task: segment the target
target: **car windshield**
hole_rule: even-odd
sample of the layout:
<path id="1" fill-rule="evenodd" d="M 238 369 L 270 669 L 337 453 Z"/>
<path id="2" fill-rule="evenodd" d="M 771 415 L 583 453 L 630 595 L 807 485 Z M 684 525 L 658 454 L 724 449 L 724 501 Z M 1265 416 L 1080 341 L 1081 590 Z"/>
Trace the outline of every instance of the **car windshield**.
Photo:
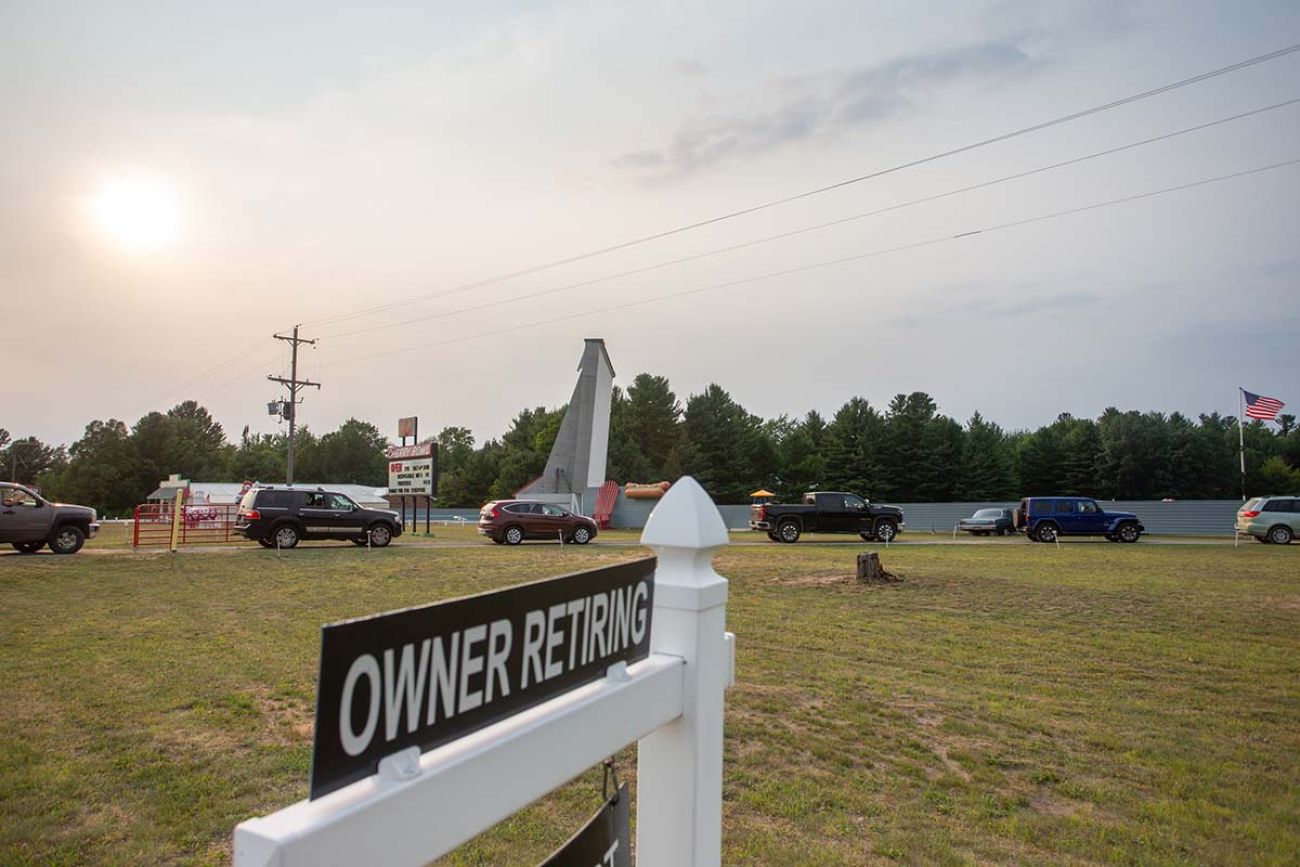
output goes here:
<path id="1" fill-rule="evenodd" d="M 990 508 L 988 509 L 981 509 L 976 511 L 973 517 L 980 518 L 996 518 L 1001 516 L 1003 510 L 999 509 Z"/>

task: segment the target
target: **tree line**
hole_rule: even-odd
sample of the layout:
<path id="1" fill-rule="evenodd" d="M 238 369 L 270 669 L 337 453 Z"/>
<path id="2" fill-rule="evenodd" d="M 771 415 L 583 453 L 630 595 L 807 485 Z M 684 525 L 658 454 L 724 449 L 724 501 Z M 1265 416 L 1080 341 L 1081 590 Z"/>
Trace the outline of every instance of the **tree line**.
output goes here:
<path id="1" fill-rule="evenodd" d="M 159 481 L 174 473 L 186 479 L 203 481 L 284 480 L 286 473 L 287 439 L 284 435 L 253 435 L 246 426 L 237 444 L 229 442 L 224 431 L 203 406 L 187 400 L 164 413 L 150 412 L 130 427 L 118 419 L 94 420 L 86 426 L 83 436 L 69 446 L 49 446 L 32 437 L 12 441 L 9 433 L 0 427 L 0 465 L 6 478 L 38 486 L 46 497 L 91 505 L 106 515 L 126 515 L 155 489 Z M 373 424 L 351 418 L 335 430 L 318 437 L 309 428 L 300 428 L 295 439 L 295 476 L 303 481 L 366 484 L 382 487 L 387 484 L 386 439 Z"/>
<path id="2" fill-rule="evenodd" d="M 828 418 L 813 410 L 802 417 L 765 419 L 749 412 L 716 383 L 681 402 L 665 377 L 642 373 L 625 389 L 613 389 L 607 474 L 620 482 L 650 482 L 692 474 L 719 503 L 745 503 L 754 489 L 767 488 L 786 500 L 812 489 L 849 490 L 879 501 L 1006 501 L 1032 494 L 1091 495 L 1102 499 L 1233 498 L 1240 494 L 1237 418 L 1211 413 L 1196 417 L 1108 408 L 1095 420 L 1063 415 L 1035 430 L 1007 431 L 977 412 L 964 424 L 939 412 L 935 399 L 922 392 L 897 395 L 882 409 L 857 396 L 849 400 Z M 233 444 L 205 408 L 189 400 L 164 413 L 152 412 L 129 427 L 117 419 L 91 421 L 81 439 L 67 447 L 46 445 L 33 438 L 14 440 L 0 428 L 0 468 L 21 482 L 38 484 L 48 496 L 91 504 L 110 514 L 125 514 L 170 473 L 201 481 L 279 480 L 285 478 L 285 436 L 243 433 Z M 521 410 L 503 435 L 478 444 L 467 427 L 446 426 L 436 436 L 441 474 L 438 505 L 473 508 L 490 499 L 507 497 L 542 472 L 566 409 L 538 407 Z M 303 427 L 295 444 L 295 475 L 299 480 L 331 483 L 386 484 L 385 438 L 373 424 L 352 418 L 320 437 Z M 1300 492 L 1300 434 L 1293 415 L 1284 415 L 1276 427 L 1253 421 L 1245 426 L 1248 492 Z"/>

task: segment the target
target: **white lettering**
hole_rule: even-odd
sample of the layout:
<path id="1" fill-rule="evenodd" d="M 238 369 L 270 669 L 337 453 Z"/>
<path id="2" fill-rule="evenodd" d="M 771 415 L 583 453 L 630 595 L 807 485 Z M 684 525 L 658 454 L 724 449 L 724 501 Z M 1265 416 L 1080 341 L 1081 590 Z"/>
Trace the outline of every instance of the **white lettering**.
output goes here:
<path id="1" fill-rule="evenodd" d="M 390 742 L 396 737 L 401 716 L 402 704 L 405 703 L 407 720 L 406 729 L 408 733 L 416 729 L 420 701 L 424 690 L 430 646 L 428 639 L 422 642 L 418 668 L 414 661 L 414 645 L 406 644 L 402 648 L 397 674 L 394 679 L 394 652 L 391 648 L 384 651 L 385 738 Z"/>
<path id="2" fill-rule="evenodd" d="M 639 644 L 645 636 L 647 608 L 645 604 L 648 596 L 648 588 L 645 581 L 640 581 L 632 593 L 632 602 L 635 612 L 632 623 L 632 644 Z"/>
<path id="3" fill-rule="evenodd" d="M 595 867 L 603 867 L 603 865 L 608 865 L 610 867 L 614 864 L 613 857 L 619 846 L 619 841 L 615 839 L 609 849 L 605 852 L 599 865 Z"/>
<path id="4" fill-rule="evenodd" d="M 358 756 L 368 747 L 377 725 L 380 703 L 380 672 L 377 660 L 371 654 L 363 654 L 354 660 L 345 679 L 340 705 L 339 722 L 340 739 L 345 752 L 350 756 Z M 355 733 L 352 727 L 352 701 L 357 681 L 363 676 L 370 679 L 370 703 L 366 723 L 360 735 Z"/>
<path id="5" fill-rule="evenodd" d="M 540 655 L 540 651 L 545 632 L 545 614 L 540 610 L 528 611 L 525 617 L 525 633 L 522 665 L 521 684 L 522 690 L 529 687 L 531 669 L 534 681 L 541 682 L 543 677 Z"/>
<path id="6" fill-rule="evenodd" d="M 500 619 L 491 624 L 488 642 L 488 666 L 485 689 L 485 702 L 491 702 L 494 697 L 494 681 L 500 684 L 500 695 L 505 698 L 510 692 L 506 667 L 512 643 L 512 631 L 510 621 L 506 619 Z"/>
<path id="7" fill-rule="evenodd" d="M 443 636 L 438 636 L 432 640 L 432 649 L 429 697 L 426 719 L 426 725 L 433 725 L 437 719 L 439 696 L 441 700 L 443 720 L 455 715 L 456 680 L 459 640 L 459 633 L 452 633 L 450 637 L 450 651 L 444 654 Z"/>
<path id="8" fill-rule="evenodd" d="M 605 631 L 607 620 L 608 600 L 606 595 L 602 593 L 592 597 L 592 612 L 590 628 L 591 642 L 591 651 L 590 660 L 596 660 L 607 655 L 607 645 Z"/>
<path id="9" fill-rule="evenodd" d="M 567 610 L 569 617 L 569 622 L 568 634 L 570 638 L 568 664 L 570 671 L 575 667 L 575 657 L 579 644 L 578 638 L 580 634 L 577 625 L 579 616 L 585 608 L 586 599 L 582 598 L 568 603 Z"/>
<path id="10" fill-rule="evenodd" d="M 557 677 L 563 672 L 563 664 L 555 659 L 555 651 L 561 644 L 563 637 L 562 631 L 556 629 L 557 621 L 563 618 L 566 606 L 561 603 L 551 606 L 548 611 L 547 626 L 545 676 L 547 680 Z"/>
<path id="11" fill-rule="evenodd" d="M 474 655 L 471 649 L 472 645 L 483 641 L 486 635 L 487 629 L 483 624 L 465 629 L 462 636 L 459 681 L 460 685 L 457 712 L 462 713 L 482 705 L 482 690 L 468 691 L 468 684 L 470 676 L 484 670 L 484 658 L 480 655 Z"/>

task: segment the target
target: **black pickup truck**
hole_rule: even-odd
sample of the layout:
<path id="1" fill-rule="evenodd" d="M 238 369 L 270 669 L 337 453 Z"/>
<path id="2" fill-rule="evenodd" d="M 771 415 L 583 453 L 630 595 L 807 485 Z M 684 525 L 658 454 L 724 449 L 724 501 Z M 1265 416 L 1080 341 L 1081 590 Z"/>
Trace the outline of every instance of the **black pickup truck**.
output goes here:
<path id="1" fill-rule="evenodd" d="M 756 504 L 751 508 L 750 529 L 766 531 L 771 540 L 786 543 L 796 543 L 804 532 L 833 533 L 857 533 L 866 541 L 891 542 L 904 525 L 902 510 L 894 506 L 872 504 L 855 494 L 843 492 L 811 492 L 804 494 L 801 504 Z"/>

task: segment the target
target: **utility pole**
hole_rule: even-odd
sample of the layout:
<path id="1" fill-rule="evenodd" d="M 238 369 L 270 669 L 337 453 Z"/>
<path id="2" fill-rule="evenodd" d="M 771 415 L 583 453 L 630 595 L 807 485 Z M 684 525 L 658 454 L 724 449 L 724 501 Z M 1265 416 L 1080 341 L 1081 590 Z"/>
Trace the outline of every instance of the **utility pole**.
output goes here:
<path id="1" fill-rule="evenodd" d="M 301 389 L 308 387 L 321 388 L 319 383 L 297 379 L 298 348 L 300 344 L 316 344 L 316 339 L 305 339 L 298 336 L 300 326 L 295 325 L 291 337 L 275 333 L 274 338 L 291 344 L 291 375 L 289 379 L 268 375 L 268 380 L 280 383 L 289 389 L 289 399 L 287 403 L 287 414 L 289 425 L 287 453 L 286 484 L 292 484 L 294 475 L 294 440 L 296 428 L 296 407 L 299 402 L 298 393 Z"/>

